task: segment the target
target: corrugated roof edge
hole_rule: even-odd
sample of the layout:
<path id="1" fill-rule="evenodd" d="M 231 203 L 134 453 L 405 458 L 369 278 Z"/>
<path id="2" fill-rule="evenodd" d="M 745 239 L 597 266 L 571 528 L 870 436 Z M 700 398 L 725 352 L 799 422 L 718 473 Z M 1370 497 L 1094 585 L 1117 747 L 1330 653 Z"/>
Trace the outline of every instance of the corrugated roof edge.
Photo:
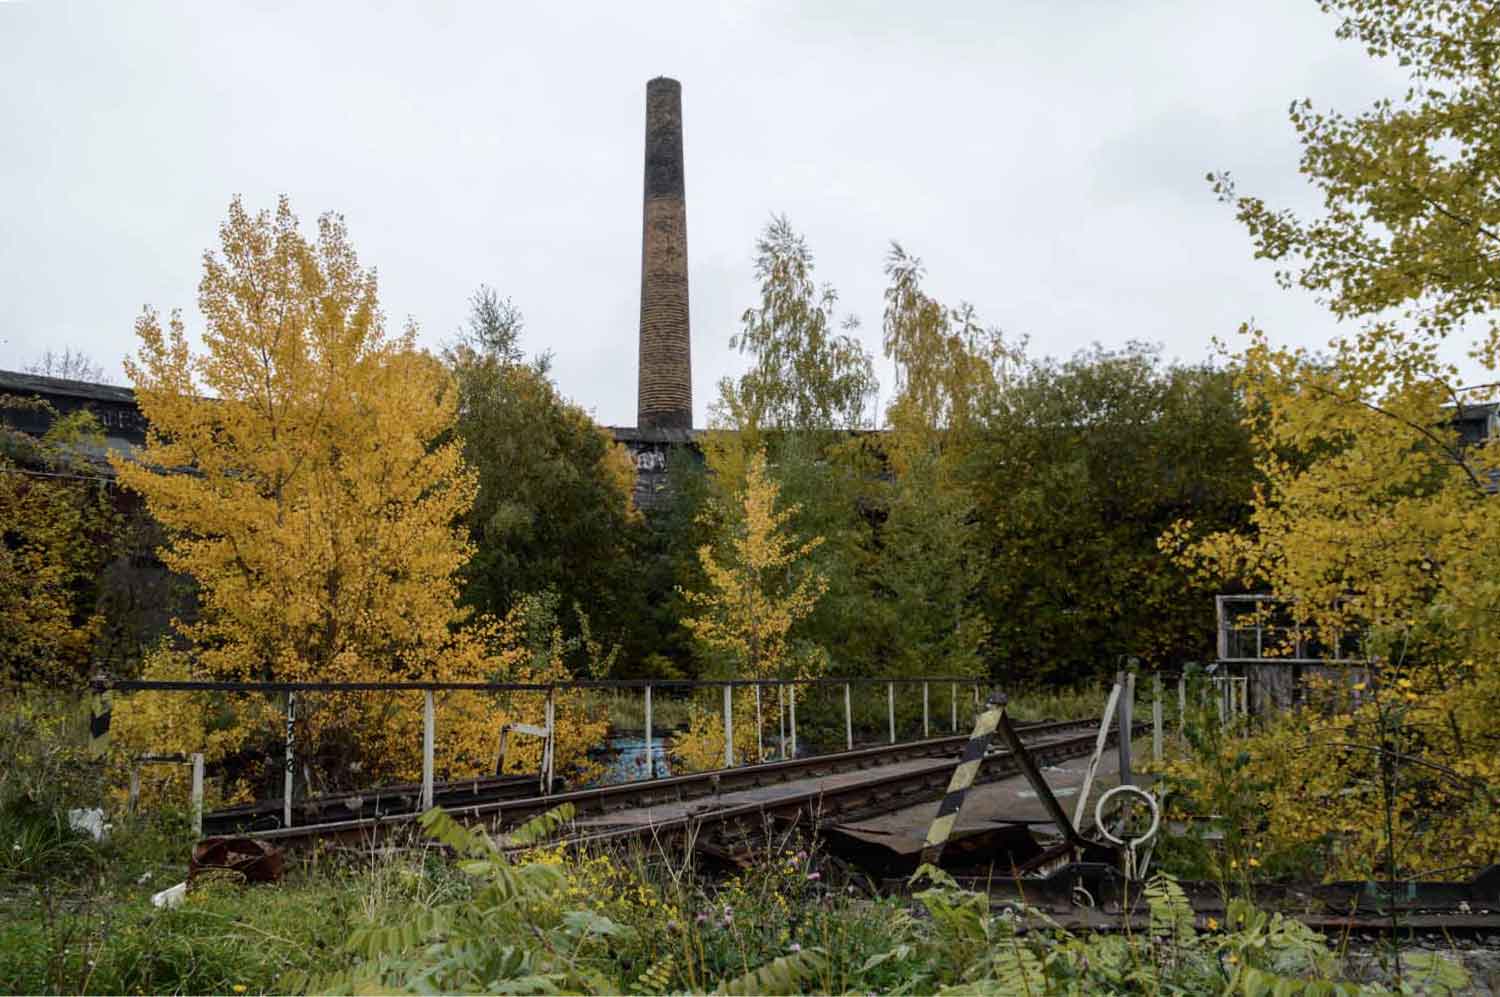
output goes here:
<path id="1" fill-rule="evenodd" d="M 136 401 L 133 389 L 128 387 L 52 377 L 8 370 L 0 370 L 0 393 L 23 394 L 43 393 L 69 396 L 134 405 Z"/>

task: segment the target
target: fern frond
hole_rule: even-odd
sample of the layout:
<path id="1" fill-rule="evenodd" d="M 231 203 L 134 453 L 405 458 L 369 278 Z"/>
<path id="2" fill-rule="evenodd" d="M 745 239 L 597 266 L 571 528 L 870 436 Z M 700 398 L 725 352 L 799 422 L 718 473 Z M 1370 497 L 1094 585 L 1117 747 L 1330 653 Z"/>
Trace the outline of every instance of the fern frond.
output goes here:
<path id="1" fill-rule="evenodd" d="M 715 993 L 732 995 L 791 994 L 799 992 L 803 981 L 824 971 L 828 965 L 827 956 L 821 948 L 808 948 L 799 952 L 780 957 L 735 978 L 721 982 Z"/>
<path id="2" fill-rule="evenodd" d="M 479 827 L 470 828 L 458 822 L 440 807 L 434 807 L 420 816 L 419 823 L 429 836 L 462 857 L 477 858 L 494 856 L 498 850 L 489 836 Z"/>
<path id="3" fill-rule="evenodd" d="M 488 864 L 486 872 L 489 883 L 474 896 L 474 905 L 480 909 L 491 909 L 507 905 L 519 900 L 537 899 L 554 894 L 566 885 L 566 876 L 558 867 L 539 864 L 512 866 L 497 862 Z"/>
<path id="4" fill-rule="evenodd" d="M 394 925 L 370 925 L 353 930 L 344 945 L 345 950 L 367 961 L 371 961 L 385 955 L 408 951 L 443 934 L 449 925 L 446 912 L 439 909 L 424 910 L 415 916 Z"/>
<path id="5" fill-rule="evenodd" d="M 555 808 L 537 816 L 503 837 L 503 844 L 507 847 L 531 847 L 551 837 L 555 831 L 574 817 L 576 808 L 571 804 L 563 804 Z"/>
<path id="6" fill-rule="evenodd" d="M 1178 943 L 1190 941 L 1196 937 L 1194 926 L 1194 913 L 1190 900 L 1175 879 L 1164 873 L 1157 872 L 1147 883 L 1145 892 L 1150 914 L 1150 933 L 1156 937 L 1167 937 Z"/>

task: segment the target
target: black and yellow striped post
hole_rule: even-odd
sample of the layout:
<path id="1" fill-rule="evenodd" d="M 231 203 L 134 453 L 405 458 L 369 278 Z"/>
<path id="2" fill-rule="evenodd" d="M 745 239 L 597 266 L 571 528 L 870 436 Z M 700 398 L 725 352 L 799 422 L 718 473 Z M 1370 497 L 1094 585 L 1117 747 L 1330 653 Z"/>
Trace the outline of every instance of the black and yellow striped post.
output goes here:
<path id="1" fill-rule="evenodd" d="M 939 805 L 936 817 L 928 831 L 921 856 L 921 863 L 936 865 L 948 840 L 951 836 L 966 795 L 976 779 L 990 742 L 995 733 L 1006 703 L 1005 696 L 996 692 L 976 719 L 976 723 L 959 762 L 953 773 L 945 795 Z"/>
<path id="2" fill-rule="evenodd" d="M 112 702 L 112 692 L 109 677 L 99 673 L 90 680 L 89 754 L 92 759 L 102 759 L 108 752 L 110 744 L 110 733 Z"/>

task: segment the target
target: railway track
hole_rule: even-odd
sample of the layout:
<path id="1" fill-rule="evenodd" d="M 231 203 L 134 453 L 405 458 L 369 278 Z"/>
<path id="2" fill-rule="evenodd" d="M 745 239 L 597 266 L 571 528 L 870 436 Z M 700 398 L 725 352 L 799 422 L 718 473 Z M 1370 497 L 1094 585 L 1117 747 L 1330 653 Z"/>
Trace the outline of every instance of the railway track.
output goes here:
<path id="1" fill-rule="evenodd" d="M 293 800 L 293 826 L 305 826 L 372 818 L 386 818 L 418 812 L 421 788 L 418 782 L 381 785 L 369 789 L 338 792 Z M 527 774 L 509 774 L 437 782 L 434 787 L 434 804 L 450 810 L 461 810 L 482 804 L 538 797 L 538 776 Z M 257 834 L 283 828 L 284 824 L 284 802 L 279 796 L 204 813 L 204 835 Z M 960 735 L 896 745 L 891 749 L 900 752 L 919 745 L 921 754 L 930 746 L 938 753 L 960 750 L 967 737 Z M 1023 730 L 1052 723 L 1047 721 L 1017 724 Z M 623 785 L 644 785 L 652 780 L 641 780 Z"/>
<path id="2" fill-rule="evenodd" d="M 574 823 L 568 841 L 601 843 L 636 838 L 674 837 L 689 832 L 723 841 L 764 832 L 768 822 L 804 822 L 809 829 L 838 821 L 864 819 L 941 795 L 969 736 L 959 735 L 662 778 L 518 799 L 490 800 L 448 807 L 455 818 L 501 831 L 566 803 L 574 807 Z M 411 812 L 317 823 L 256 832 L 254 836 L 282 848 L 302 848 L 320 841 L 367 845 L 394 833 L 410 833 L 419 814 Z M 1031 724 L 1019 730 L 1032 757 L 1041 765 L 1089 754 L 1094 748 L 1098 721 L 1088 719 Z M 1020 774 L 1020 764 L 1008 750 L 994 750 L 985 757 L 976 780 L 981 783 Z"/>
<path id="3" fill-rule="evenodd" d="M 1489 946 L 1500 946 L 1500 866 L 1491 866 L 1468 882 L 1408 882 L 1397 884 L 1395 900 L 1386 895 L 1384 885 L 1367 882 L 1297 883 L 1255 883 L 1251 899 L 1258 909 L 1290 917 L 1317 931 L 1357 944 L 1390 937 L 1457 940 Z M 1112 932 L 1150 931 L 1150 912 L 1139 883 L 1126 890 L 1124 880 L 1113 867 L 1082 862 L 1039 879 L 959 879 L 960 886 L 989 895 L 992 909 L 1017 909 L 1022 927 Z M 1229 924 L 1221 883 L 1181 880 L 1177 882 L 1193 907 L 1197 929 L 1206 931 Z M 887 881 L 883 889 L 901 892 L 908 888 L 904 881 Z"/>
<path id="4" fill-rule="evenodd" d="M 293 804 L 293 826 L 382 817 L 414 812 L 420 799 L 420 783 L 402 783 L 381 786 L 361 791 L 347 791 L 295 800 Z M 537 795 L 539 780 L 536 775 L 513 774 L 442 782 L 434 785 L 434 804 L 449 809 Z M 254 834 L 284 827 L 284 801 L 279 797 L 204 813 L 203 833 L 207 835 Z"/>

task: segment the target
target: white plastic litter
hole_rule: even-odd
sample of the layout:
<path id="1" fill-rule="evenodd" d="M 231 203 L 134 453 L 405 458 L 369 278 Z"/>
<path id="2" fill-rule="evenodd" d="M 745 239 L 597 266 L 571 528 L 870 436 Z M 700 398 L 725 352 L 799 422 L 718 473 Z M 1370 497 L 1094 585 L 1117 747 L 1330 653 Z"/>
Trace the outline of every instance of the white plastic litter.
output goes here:
<path id="1" fill-rule="evenodd" d="M 181 904 L 186 897 L 187 883 L 184 881 L 158 893 L 153 895 L 151 899 L 153 906 L 160 908 L 172 908 Z"/>
<path id="2" fill-rule="evenodd" d="M 104 821 L 104 813 L 102 809 L 93 808 L 91 809 L 70 809 L 69 814 L 69 822 L 72 829 L 90 834 L 97 841 L 102 841 L 108 832 L 111 826 Z"/>

